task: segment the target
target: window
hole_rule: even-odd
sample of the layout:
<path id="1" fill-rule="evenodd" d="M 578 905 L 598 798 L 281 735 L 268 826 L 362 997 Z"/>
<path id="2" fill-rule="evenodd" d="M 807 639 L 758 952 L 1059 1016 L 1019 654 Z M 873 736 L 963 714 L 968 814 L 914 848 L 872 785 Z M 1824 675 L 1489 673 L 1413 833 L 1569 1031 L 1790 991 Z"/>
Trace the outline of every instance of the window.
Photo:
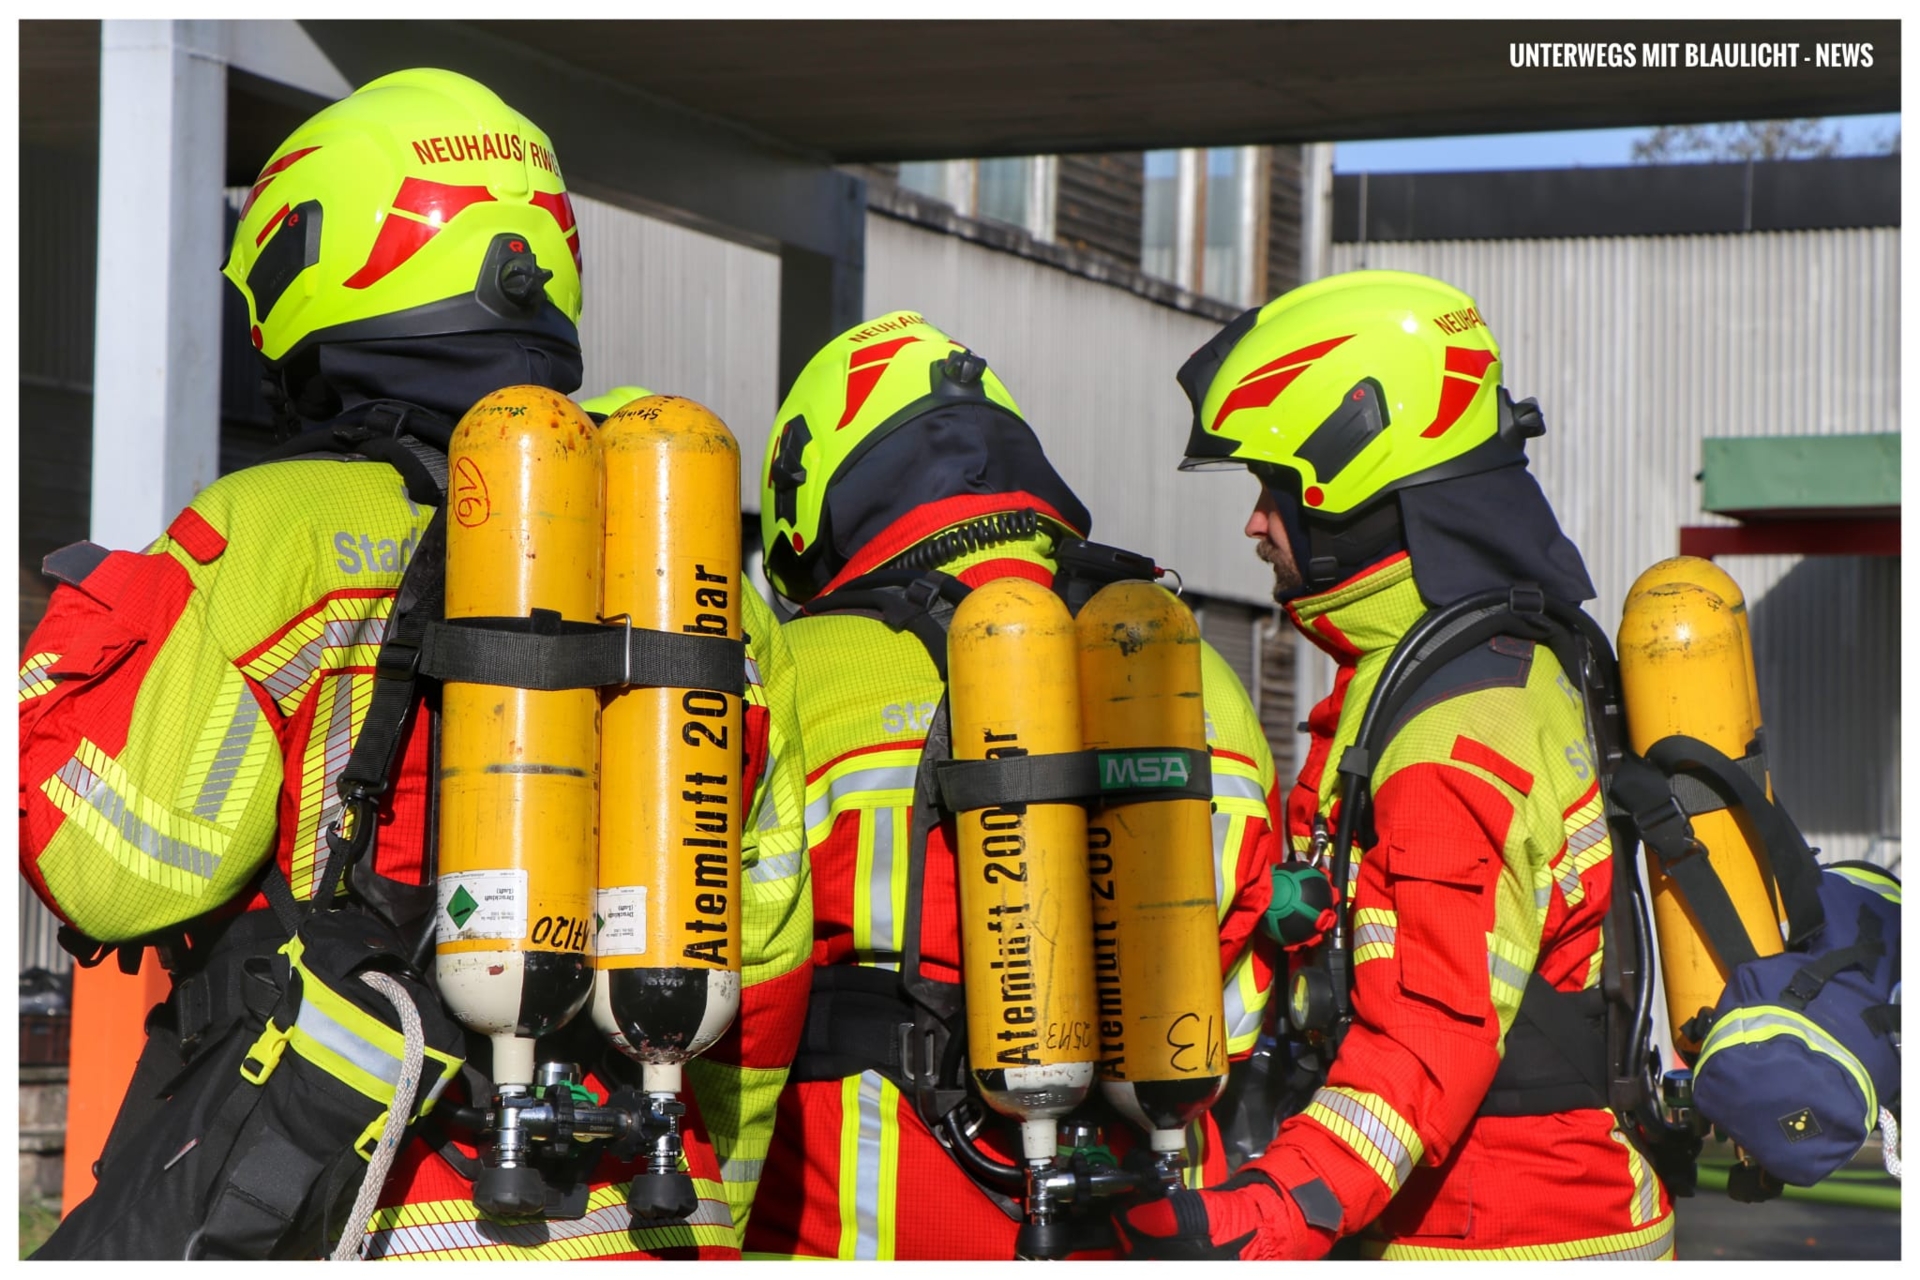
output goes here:
<path id="1" fill-rule="evenodd" d="M 1251 304 L 1255 299 L 1257 274 L 1264 256 L 1259 250 L 1264 224 L 1259 212 L 1267 194 L 1266 154 L 1262 148 L 1240 147 L 1149 152 L 1145 155 L 1142 238 L 1142 270 L 1208 296 L 1239 304 Z"/>
<path id="2" fill-rule="evenodd" d="M 948 203 L 964 216 L 1000 222 L 1021 228 L 1042 240 L 1052 239 L 1057 165 L 1051 156 L 967 160 L 903 162 L 898 173 L 900 185 Z"/>

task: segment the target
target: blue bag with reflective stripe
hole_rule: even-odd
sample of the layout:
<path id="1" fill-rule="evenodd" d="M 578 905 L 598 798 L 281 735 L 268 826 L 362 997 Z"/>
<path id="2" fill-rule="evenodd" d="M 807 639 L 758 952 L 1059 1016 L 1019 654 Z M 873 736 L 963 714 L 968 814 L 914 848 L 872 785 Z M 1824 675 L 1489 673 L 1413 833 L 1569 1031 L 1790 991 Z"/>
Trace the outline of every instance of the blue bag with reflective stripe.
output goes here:
<path id="1" fill-rule="evenodd" d="M 1900 884 L 1889 872 L 1864 862 L 1823 866 L 1818 889 L 1826 923 L 1801 948 L 1750 961 L 1734 969 L 1694 1067 L 1694 1101 L 1699 1111 L 1781 1182 L 1808 1187 L 1840 1169 L 1859 1151 L 1878 1122 L 1882 1106 L 1898 1115 L 1900 1084 L 1899 1017 L 1900 941 Z"/>

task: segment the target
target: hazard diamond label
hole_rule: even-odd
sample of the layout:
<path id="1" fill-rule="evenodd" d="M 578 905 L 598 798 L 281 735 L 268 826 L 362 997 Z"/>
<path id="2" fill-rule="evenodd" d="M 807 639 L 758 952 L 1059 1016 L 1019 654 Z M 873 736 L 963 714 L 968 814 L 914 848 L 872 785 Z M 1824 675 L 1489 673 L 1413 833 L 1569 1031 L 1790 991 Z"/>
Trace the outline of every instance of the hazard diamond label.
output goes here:
<path id="1" fill-rule="evenodd" d="M 464 886 L 458 886 L 447 905 L 447 913 L 457 929 L 463 927 L 479 905 Z"/>

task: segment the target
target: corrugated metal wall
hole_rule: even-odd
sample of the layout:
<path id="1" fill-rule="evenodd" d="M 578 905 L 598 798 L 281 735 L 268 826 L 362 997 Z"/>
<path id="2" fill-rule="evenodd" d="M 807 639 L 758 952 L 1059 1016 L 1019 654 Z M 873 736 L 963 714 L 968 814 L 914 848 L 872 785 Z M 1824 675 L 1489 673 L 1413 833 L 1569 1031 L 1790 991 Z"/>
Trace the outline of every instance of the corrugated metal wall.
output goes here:
<path id="1" fill-rule="evenodd" d="M 1888 228 L 1742 235 L 1336 244 L 1332 269 L 1392 268 L 1433 274 L 1471 293 L 1502 345 L 1505 380 L 1516 396 L 1538 396 L 1550 430 L 1531 449 L 1535 472 L 1586 561 L 1600 595 L 1588 610 L 1612 630 L 1632 579 L 1650 563 L 1676 553 L 1680 525 L 1718 522 L 1699 508 L 1702 438 L 1874 432 L 1899 429 L 1899 231 Z M 1835 857 L 1898 857 L 1898 561 L 1776 557 L 1729 557 L 1723 565 L 1749 596 L 1763 701 L 1782 798 L 1813 841 Z"/>
<path id="2" fill-rule="evenodd" d="M 1240 532 L 1256 494 L 1245 472 L 1180 474 L 1176 470 L 1192 413 L 1173 376 L 1190 354 L 1219 330 L 1218 324 L 1054 268 L 877 214 L 868 216 L 866 314 L 910 307 L 982 354 L 1006 382 L 1061 473 L 1094 514 L 1094 538 L 1153 554 L 1161 564 L 1176 567 L 1189 587 L 1206 594 L 1258 604 L 1268 600 L 1271 572 L 1253 556 Z"/>
<path id="3" fill-rule="evenodd" d="M 694 398 L 720 416 L 741 444 L 743 503 L 758 511 L 757 470 L 778 401 L 779 257 L 576 195 L 574 205 L 581 232 L 585 278 L 581 327 L 584 361 L 583 399 L 622 384 Z"/>

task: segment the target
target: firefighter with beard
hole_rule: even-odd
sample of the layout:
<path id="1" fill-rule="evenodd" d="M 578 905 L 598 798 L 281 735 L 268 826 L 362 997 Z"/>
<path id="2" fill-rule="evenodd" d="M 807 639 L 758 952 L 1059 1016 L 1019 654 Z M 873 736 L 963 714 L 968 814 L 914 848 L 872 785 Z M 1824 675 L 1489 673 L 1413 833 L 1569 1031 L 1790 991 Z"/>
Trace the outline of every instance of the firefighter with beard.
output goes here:
<path id="1" fill-rule="evenodd" d="M 1589 1016 L 1601 1006 L 1601 925 L 1612 898 L 1612 853 L 1582 694 L 1548 646 L 1501 635 L 1436 668 L 1397 719 L 1372 766 L 1372 828 L 1353 842 L 1351 1022 L 1317 1093 L 1227 1185 L 1134 1205 L 1119 1218 L 1127 1254 L 1144 1258 L 1315 1259 L 1349 1235 L 1362 1256 L 1450 1259 L 1671 1258 L 1674 1226 L 1669 1194 L 1604 1093 L 1605 1059 L 1550 1084 L 1546 1076 L 1572 1062 L 1517 1051 L 1516 1025 L 1543 1002 Z M 1521 587 L 1576 607 L 1595 591 L 1527 465 L 1523 441 L 1544 431 L 1537 408 L 1507 397 L 1498 347 L 1471 297 L 1432 278 L 1362 270 L 1313 282 L 1241 317 L 1192 357 L 1178 376 L 1195 409 L 1184 469 L 1246 466 L 1261 484 L 1245 533 L 1274 570 L 1275 596 L 1295 626 L 1339 664 L 1333 695 L 1310 712 L 1311 752 L 1287 802 L 1287 838 L 1296 857 L 1322 854 L 1338 822 L 1339 770 L 1396 644 L 1423 615 L 1482 592 Z"/>
<path id="2" fill-rule="evenodd" d="M 148 1020 L 148 1043 L 98 1169 L 97 1193 L 78 1206 L 38 1256 L 142 1256 L 144 1189 L 127 1181 L 201 1049 L 236 1018 L 242 971 L 269 963 L 284 939 L 272 920 L 313 898 L 340 830 L 340 773 L 365 726 L 394 595 L 439 502 L 449 434 L 470 405 L 505 387 L 574 391 L 580 381 L 580 237 L 557 160 L 545 133 L 483 85 L 445 70 L 413 69 L 384 76 L 313 116 L 275 151 L 246 200 L 225 273 L 247 304 L 251 336 L 290 441 L 271 459 L 210 484 L 143 553 L 79 545 L 48 558 L 59 585 L 22 669 L 20 800 L 23 874 L 63 921 L 107 945 L 171 937 L 172 995 Z M 744 993 L 732 1030 L 692 1067 L 686 1151 L 699 1205 L 686 1221 L 650 1226 L 629 1215 L 624 1185 L 641 1163 L 604 1158 L 580 1176 L 589 1196 L 578 1213 L 531 1221 L 490 1221 L 472 1204 L 473 1134 L 442 1118 L 487 1104 L 472 1071 L 448 1083 L 434 1114 L 410 1130 L 364 1228 L 366 1258 L 735 1258 L 778 1093 L 799 1029 L 811 944 L 787 658 L 766 603 L 743 589 L 747 655 L 743 909 Z M 416 932 L 430 902 L 433 703 L 416 697 L 378 801 L 370 848 L 347 879 L 354 903 Z M 309 1256 L 342 1232 L 341 1220 L 308 1221 L 326 1196 L 278 1205 L 298 1160 L 287 1155 L 220 1169 L 234 1204 L 255 1206 L 232 1256 Z M 603 1097 L 626 1069 L 582 1014 L 555 1037 L 557 1055 L 584 1064 L 587 1087 Z M 391 1068 L 363 1056 L 343 1077 L 352 1089 Z M 487 1065 L 484 1036 L 467 1044 L 468 1068 Z"/>
<path id="3" fill-rule="evenodd" d="M 915 776 L 945 691 L 945 613 L 965 590 L 1009 576 L 1055 587 L 1062 546 L 1088 534 L 1090 515 L 1054 469 L 1007 389 L 982 359 L 914 312 L 891 312 L 842 334 L 812 357 L 779 409 L 762 472 L 761 522 L 768 580 L 801 611 L 781 627 L 797 667 L 815 912 L 815 973 L 807 1034 L 781 1103 L 764 1179 L 786 1193 L 760 1199 L 745 1240 L 749 1258 L 1012 1258 L 1021 1209 L 1001 1188 L 980 1182 L 936 1130 L 929 1081 L 945 1082 L 965 1043 L 950 1002 L 961 980 L 953 818 L 915 804 Z M 1267 996 L 1269 954 L 1253 945 L 1269 896 L 1276 794 L 1271 753 L 1238 679 L 1209 645 L 1202 666 L 1212 771 L 1214 868 L 1229 1055 L 1243 1058 L 1255 1042 Z M 1013 1127 L 985 1114 L 975 1098 L 949 1112 L 1002 1165 L 1020 1151 Z M 1189 1183 L 1212 1186 L 1227 1174 L 1217 1128 L 1209 1117 L 1189 1129 Z M 946 1046 L 913 1063 L 901 1058 L 899 1030 L 911 1024 Z M 1090 1219 L 1104 1236 L 1104 1211 Z"/>

